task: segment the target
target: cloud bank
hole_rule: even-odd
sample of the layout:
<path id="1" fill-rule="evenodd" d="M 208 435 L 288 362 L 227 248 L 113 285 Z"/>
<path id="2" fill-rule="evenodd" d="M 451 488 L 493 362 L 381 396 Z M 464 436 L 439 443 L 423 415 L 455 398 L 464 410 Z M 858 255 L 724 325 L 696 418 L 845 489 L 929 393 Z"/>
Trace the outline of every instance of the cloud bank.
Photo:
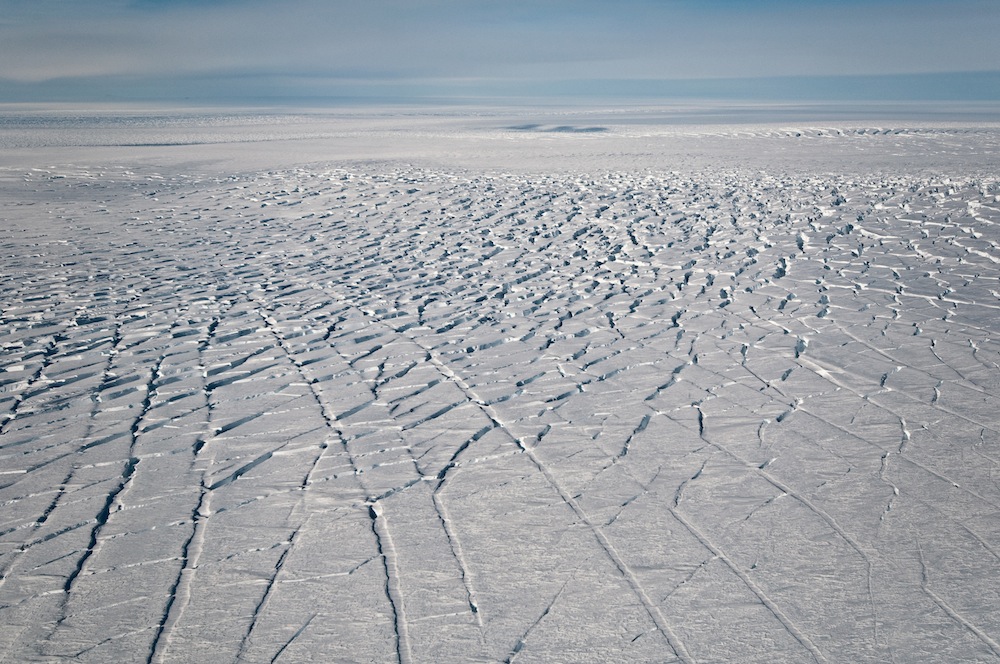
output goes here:
<path id="1" fill-rule="evenodd" d="M 829 78 L 906 76 L 930 98 L 940 97 L 941 73 L 1000 72 L 1000 3 L 983 0 L 957 0 L 953 2 L 841 1 L 629 0 L 509 0 L 502 3 L 467 0 L 284 1 L 103 0 L 92 2 L 13 0 L 0 24 L 0 93 L 8 101 L 27 96 L 200 97 L 213 88 L 218 96 L 284 95 L 310 97 L 365 95 L 399 96 L 536 94 L 549 89 L 584 93 L 588 88 L 641 90 L 644 82 L 716 81 L 762 79 L 811 80 L 813 88 Z M 953 87 L 976 99 L 984 96 L 973 78 Z"/>

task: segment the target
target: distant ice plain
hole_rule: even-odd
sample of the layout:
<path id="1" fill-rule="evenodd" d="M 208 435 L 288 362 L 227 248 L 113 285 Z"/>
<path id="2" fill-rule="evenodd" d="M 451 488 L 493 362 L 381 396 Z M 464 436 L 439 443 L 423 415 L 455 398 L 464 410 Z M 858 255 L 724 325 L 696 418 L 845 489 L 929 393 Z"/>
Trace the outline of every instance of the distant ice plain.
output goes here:
<path id="1" fill-rule="evenodd" d="M 7 108 L 0 111 L 0 289 L 0 661 L 801 662 L 1000 661 L 1000 123 L 935 117 L 775 117 L 767 107 L 743 123 L 694 110 L 392 110 L 327 113 L 58 111 Z"/>

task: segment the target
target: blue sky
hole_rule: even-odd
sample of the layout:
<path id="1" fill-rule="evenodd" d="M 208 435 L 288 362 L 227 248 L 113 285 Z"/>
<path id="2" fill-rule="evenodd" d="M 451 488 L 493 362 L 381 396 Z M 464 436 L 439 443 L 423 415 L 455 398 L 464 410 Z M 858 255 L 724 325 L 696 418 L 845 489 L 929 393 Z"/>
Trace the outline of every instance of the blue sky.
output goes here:
<path id="1" fill-rule="evenodd" d="M 34 100 L 201 99 L 368 97 L 601 95 L 815 97 L 878 97 L 880 89 L 890 98 L 1000 99 L 1000 0 L 905 1 L 897 0 L 499 0 L 281 0 L 2 0 L 0 19 L 0 101 Z"/>

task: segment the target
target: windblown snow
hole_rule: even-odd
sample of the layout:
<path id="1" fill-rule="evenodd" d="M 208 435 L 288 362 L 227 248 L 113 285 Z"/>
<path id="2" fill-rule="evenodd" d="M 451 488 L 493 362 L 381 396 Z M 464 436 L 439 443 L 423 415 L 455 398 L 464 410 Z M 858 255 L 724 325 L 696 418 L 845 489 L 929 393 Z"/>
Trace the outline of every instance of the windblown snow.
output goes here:
<path id="1" fill-rule="evenodd" d="M 0 173 L 0 289 L 0 661 L 23 661 L 773 662 L 1000 661 L 1000 189 L 994 176 L 999 129 L 675 130 L 626 155 L 603 156 L 633 128 L 569 131 L 556 121 L 453 135 L 416 137 L 433 159 L 359 158 L 357 144 L 395 141 L 393 133 L 367 134 L 319 165 L 294 165 L 294 140 L 275 169 L 206 165 L 211 145 L 140 159 L 125 146 L 97 149 L 98 164 L 54 149 Z M 501 161 L 469 157 L 480 150 L 504 150 Z"/>

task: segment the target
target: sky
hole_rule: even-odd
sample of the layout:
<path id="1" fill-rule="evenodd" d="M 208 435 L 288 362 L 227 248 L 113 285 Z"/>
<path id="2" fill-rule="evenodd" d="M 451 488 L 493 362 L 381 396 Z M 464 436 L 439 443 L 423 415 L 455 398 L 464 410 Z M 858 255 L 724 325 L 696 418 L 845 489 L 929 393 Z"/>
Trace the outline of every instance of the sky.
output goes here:
<path id="1" fill-rule="evenodd" d="M 357 0 L 0 0 L 0 102 L 37 101 L 193 100 L 202 101 L 477 98 L 571 97 L 575 96 L 783 98 L 1000 99 L 1000 0 L 979 0 Z"/>

